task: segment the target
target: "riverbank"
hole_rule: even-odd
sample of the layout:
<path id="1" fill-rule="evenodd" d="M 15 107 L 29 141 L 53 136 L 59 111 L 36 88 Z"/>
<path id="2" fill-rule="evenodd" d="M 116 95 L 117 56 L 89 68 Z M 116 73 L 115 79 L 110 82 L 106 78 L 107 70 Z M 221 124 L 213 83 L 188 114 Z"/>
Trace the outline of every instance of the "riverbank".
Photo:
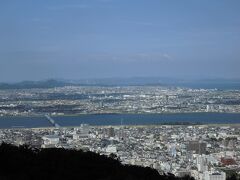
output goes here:
<path id="1" fill-rule="evenodd" d="M 183 113 L 179 114 L 84 114 L 77 116 L 52 116 L 56 123 L 63 127 L 74 126 L 78 126 L 81 124 L 88 124 L 94 126 L 103 126 L 134 125 L 155 125 L 153 126 L 160 125 L 192 125 L 225 124 L 240 124 L 240 113 Z M 28 117 L 19 117 L 13 116 L 15 117 L 0 117 L 0 128 L 8 128 L 21 127 L 26 128 L 49 127 L 53 126 L 49 122 L 46 117 L 42 116 Z"/>

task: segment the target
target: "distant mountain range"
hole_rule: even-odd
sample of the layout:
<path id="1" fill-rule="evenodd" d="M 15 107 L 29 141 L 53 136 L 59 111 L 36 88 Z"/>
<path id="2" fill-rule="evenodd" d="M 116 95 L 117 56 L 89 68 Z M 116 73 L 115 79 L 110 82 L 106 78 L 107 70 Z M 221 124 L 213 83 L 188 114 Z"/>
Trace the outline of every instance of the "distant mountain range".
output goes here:
<path id="1" fill-rule="evenodd" d="M 147 77 L 136 77 L 132 78 L 112 78 L 92 79 L 70 80 L 58 80 L 52 79 L 41 81 L 26 81 L 15 83 L 0 83 L 0 89 L 20 89 L 43 88 L 51 88 L 55 87 L 74 86 L 131 86 L 158 86 L 179 87 L 198 88 L 211 89 L 240 89 L 240 79 L 213 79 L 191 80 L 185 80 L 170 78 Z"/>

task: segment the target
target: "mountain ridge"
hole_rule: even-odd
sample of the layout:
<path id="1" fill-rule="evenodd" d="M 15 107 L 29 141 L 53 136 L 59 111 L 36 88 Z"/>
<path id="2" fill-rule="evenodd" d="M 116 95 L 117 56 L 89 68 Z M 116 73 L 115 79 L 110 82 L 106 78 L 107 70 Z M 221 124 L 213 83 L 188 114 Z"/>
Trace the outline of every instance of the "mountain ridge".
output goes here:
<path id="1" fill-rule="evenodd" d="M 0 83 L 0 89 L 4 90 L 11 89 L 22 89 L 45 88 L 49 88 L 69 86 L 126 86 L 155 86 L 178 87 L 184 87 L 196 89 L 202 88 L 205 89 L 240 89 L 240 79 L 208 79 L 190 80 L 186 80 L 170 78 L 147 77 L 134 77 L 132 78 L 113 78 L 91 79 L 69 80 L 59 79 L 50 79 L 39 81 L 25 81 L 13 83 Z"/>

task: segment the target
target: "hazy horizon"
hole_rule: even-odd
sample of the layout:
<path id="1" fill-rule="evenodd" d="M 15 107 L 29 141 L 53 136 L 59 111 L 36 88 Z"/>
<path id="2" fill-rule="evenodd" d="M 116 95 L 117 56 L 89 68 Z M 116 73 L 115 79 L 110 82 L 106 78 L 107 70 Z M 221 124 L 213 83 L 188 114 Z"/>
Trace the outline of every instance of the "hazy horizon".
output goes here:
<path id="1" fill-rule="evenodd" d="M 172 85 L 176 86 L 185 84 L 186 85 L 192 84 L 199 85 L 199 87 L 204 84 L 208 86 L 212 84 L 211 88 L 212 87 L 217 84 L 221 84 L 222 87 L 226 86 L 227 89 L 228 85 L 237 85 L 238 89 L 239 88 L 240 78 L 178 78 L 150 76 L 141 77 L 139 76 L 134 76 L 132 77 L 112 77 L 90 78 L 69 79 L 63 78 L 49 78 L 34 80 L 28 79 L 16 81 L 0 81 L 0 85 L 8 84 L 11 85 L 25 83 L 48 83 L 52 81 L 52 83 L 64 83 L 81 84 L 110 85 L 134 85 L 134 84 L 139 85 L 151 85 L 157 84 L 168 85 Z"/>
<path id="2" fill-rule="evenodd" d="M 180 1 L 154 0 L 150 1 L 144 0 L 74 0 L 70 1 L 58 0 L 49 1 L 45 0 L 41 1 L 26 0 L 20 1 L 0 1 L 0 82 L 17 82 L 27 80 L 37 81 L 47 79 L 69 79 L 120 78 L 143 77 L 162 77 L 186 79 L 240 78 L 240 48 L 240 1 L 215 0 L 209 1 L 205 0 L 197 1 L 186 0 Z"/>

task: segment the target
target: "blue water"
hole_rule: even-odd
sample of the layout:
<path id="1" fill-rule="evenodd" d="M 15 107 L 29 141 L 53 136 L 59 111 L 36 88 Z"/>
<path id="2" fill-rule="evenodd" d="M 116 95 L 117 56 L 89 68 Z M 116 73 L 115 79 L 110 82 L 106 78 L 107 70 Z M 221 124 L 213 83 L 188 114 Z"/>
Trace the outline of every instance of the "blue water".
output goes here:
<path id="1" fill-rule="evenodd" d="M 92 125 L 121 125 L 121 121 L 125 125 L 155 125 L 164 123 L 183 122 L 195 123 L 210 124 L 231 124 L 240 123 L 240 113 L 236 114 L 220 113 L 190 113 L 186 114 L 185 113 L 181 114 L 112 114 L 90 115 L 68 116 L 63 116 L 53 117 L 56 123 L 57 123 L 61 126 L 78 126 L 83 123 L 86 123 Z M 0 128 L 25 127 L 25 128 L 48 127 L 52 126 L 45 117 L 0 117 Z"/>

